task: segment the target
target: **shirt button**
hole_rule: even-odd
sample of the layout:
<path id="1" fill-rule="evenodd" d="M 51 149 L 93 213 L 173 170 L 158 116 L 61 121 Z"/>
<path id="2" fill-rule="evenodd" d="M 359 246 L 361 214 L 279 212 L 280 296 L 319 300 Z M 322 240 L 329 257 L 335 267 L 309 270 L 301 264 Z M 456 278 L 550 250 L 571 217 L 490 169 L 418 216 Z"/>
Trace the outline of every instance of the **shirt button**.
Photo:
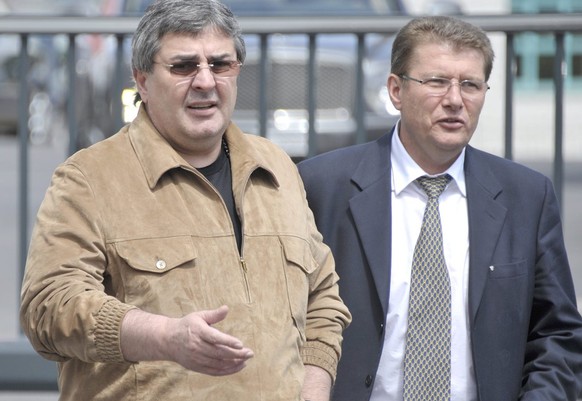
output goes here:
<path id="1" fill-rule="evenodd" d="M 365 383 L 366 387 L 370 387 L 372 383 L 372 376 L 370 375 L 368 375 L 365 380 Z"/>
<path id="2" fill-rule="evenodd" d="M 163 260 L 158 260 L 156 263 L 156 268 L 160 270 L 162 270 L 166 268 L 166 262 Z"/>

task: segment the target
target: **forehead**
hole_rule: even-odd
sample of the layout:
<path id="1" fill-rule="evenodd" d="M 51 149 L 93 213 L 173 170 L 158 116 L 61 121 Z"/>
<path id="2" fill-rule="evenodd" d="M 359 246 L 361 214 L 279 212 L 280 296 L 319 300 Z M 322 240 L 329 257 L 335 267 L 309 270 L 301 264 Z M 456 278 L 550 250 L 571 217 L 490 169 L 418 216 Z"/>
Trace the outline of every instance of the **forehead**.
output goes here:
<path id="1" fill-rule="evenodd" d="M 177 56 L 184 56 L 219 55 L 235 54 L 235 47 L 233 38 L 216 29 L 208 28 L 196 34 L 186 33 L 166 33 L 160 40 L 160 47 L 159 52 L 162 55 Z"/>
<path id="2" fill-rule="evenodd" d="M 410 72 L 438 73 L 453 77 L 460 76 L 483 77 L 485 66 L 485 58 L 481 51 L 473 48 L 460 48 L 447 43 L 428 42 L 418 45 L 414 50 L 411 56 L 410 63 Z"/>

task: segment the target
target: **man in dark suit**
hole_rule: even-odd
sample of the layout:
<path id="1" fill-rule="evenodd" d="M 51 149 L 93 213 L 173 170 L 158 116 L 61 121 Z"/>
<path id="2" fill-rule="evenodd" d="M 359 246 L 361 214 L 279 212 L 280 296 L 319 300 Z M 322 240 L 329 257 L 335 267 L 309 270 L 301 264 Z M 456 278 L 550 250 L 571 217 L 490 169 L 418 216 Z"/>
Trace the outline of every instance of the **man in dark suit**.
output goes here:
<path id="1" fill-rule="evenodd" d="M 559 208 L 551 182 L 542 175 L 510 161 L 482 152 L 468 145 L 484 103 L 494 56 L 489 39 L 481 29 L 451 17 L 424 17 L 411 20 L 396 36 L 392 57 L 392 67 L 387 84 L 392 103 L 401 113 L 401 119 L 391 133 L 373 142 L 337 150 L 299 163 L 299 168 L 318 227 L 335 255 L 341 296 L 353 315 L 352 325 L 344 332 L 343 353 L 333 394 L 333 401 L 399 401 L 403 400 L 500 401 L 574 401 L 581 390 L 582 358 L 582 326 L 563 238 Z M 423 189 L 421 175 L 429 180 L 443 178 L 443 194 L 436 195 L 438 223 L 435 259 L 443 260 L 446 287 L 435 288 L 434 265 L 417 262 L 417 239 L 424 231 L 425 209 L 429 196 Z M 428 323 L 423 330 L 429 336 L 415 335 L 419 319 Z M 444 299 L 445 307 L 434 307 L 432 298 Z M 432 294 L 420 302 L 412 293 Z"/>

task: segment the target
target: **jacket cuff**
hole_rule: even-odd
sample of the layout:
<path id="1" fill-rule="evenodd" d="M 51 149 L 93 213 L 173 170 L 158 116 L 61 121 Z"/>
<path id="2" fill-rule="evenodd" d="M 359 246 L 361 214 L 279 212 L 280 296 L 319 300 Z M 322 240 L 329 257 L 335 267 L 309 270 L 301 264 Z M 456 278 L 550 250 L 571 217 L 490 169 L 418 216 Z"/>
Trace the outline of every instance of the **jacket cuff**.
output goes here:
<path id="1" fill-rule="evenodd" d="M 126 362 L 121 351 L 120 334 L 122 321 L 128 311 L 135 308 L 135 306 L 124 304 L 115 299 L 105 301 L 96 316 L 96 324 L 94 338 L 97 354 L 101 362 L 110 363 L 121 363 Z"/>
<path id="2" fill-rule="evenodd" d="M 327 371 L 330 375 L 332 379 L 332 384 L 335 383 L 338 361 L 338 357 L 336 352 L 333 347 L 318 341 L 308 341 L 301 350 L 301 354 L 304 365 L 312 365 L 317 366 Z"/>

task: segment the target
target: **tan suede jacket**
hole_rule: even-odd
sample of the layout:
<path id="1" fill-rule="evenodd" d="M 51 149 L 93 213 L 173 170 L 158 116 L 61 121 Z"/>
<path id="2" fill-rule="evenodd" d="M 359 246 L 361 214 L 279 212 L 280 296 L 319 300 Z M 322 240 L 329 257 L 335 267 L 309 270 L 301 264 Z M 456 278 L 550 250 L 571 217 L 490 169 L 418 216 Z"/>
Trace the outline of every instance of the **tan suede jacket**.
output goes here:
<path id="1" fill-rule="evenodd" d="M 352 318 L 339 297 L 333 258 L 316 229 L 296 167 L 284 152 L 263 138 L 244 134 L 233 124 L 226 132 L 233 172 L 233 193 L 243 229 L 242 253 L 238 251 L 231 220 L 219 194 L 200 173 L 185 162 L 157 132 L 142 107 L 137 119 L 112 137 L 74 155 L 57 168 L 39 212 L 31 243 L 22 290 L 21 325 L 35 349 L 44 357 L 58 362 L 61 401 L 120 400 L 233 400 L 300 400 L 305 364 L 320 366 L 335 377 L 343 330 Z M 212 377 L 191 372 L 172 362 L 129 363 L 123 359 L 120 347 L 120 324 L 126 312 L 135 307 L 153 313 L 179 317 L 194 311 L 216 308 L 226 303 L 230 309 L 228 317 L 216 327 L 237 337 L 256 354 L 245 369 L 232 376 Z"/>

